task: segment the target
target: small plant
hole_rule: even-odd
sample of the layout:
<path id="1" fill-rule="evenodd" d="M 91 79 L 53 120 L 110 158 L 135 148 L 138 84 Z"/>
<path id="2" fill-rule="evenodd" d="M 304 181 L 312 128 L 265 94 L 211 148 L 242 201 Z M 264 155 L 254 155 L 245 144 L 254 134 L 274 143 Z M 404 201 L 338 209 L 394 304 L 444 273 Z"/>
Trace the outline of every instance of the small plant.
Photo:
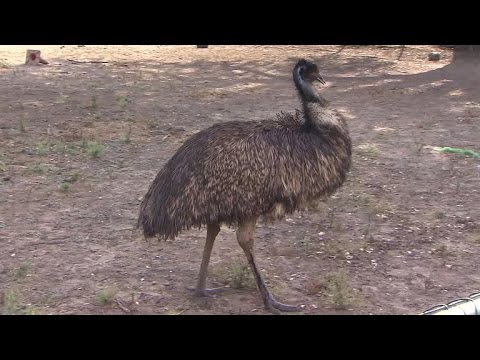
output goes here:
<path id="1" fill-rule="evenodd" d="M 122 111 L 125 111 L 127 107 L 130 102 L 130 99 L 126 96 L 117 96 L 117 98 L 116 99 Z"/>
<path id="2" fill-rule="evenodd" d="M 322 286 L 327 295 L 331 298 L 336 309 L 341 310 L 345 310 L 354 305 L 359 301 L 352 287 L 348 278 L 348 273 L 342 269 L 334 273 L 331 273 L 326 276 Z"/>
<path id="3" fill-rule="evenodd" d="M 392 211 L 391 206 L 386 202 L 381 199 L 375 199 L 372 195 L 362 193 L 357 196 L 357 200 L 362 207 L 366 207 L 369 215 L 373 215 L 382 214 Z"/>
<path id="4" fill-rule="evenodd" d="M 129 125 L 129 127 L 124 139 L 125 143 L 129 144 L 130 142 L 131 144 L 131 125 Z"/>
<path id="5" fill-rule="evenodd" d="M 19 121 L 19 131 L 22 133 L 26 133 L 26 131 L 23 120 L 21 118 Z"/>
<path id="6" fill-rule="evenodd" d="M 165 315 L 180 315 L 186 310 L 179 310 L 169 309 L 171 310 L 167 310 L 164 314 Z"/>
<path id="7" fill-rule="evenodd" d="M 255 288 L 255 281 L 248 265 L 246 264 L 233 263 L 228 266 L 226 276 L 226 280 L 229 285 L 233 288 L 237 289 L 248 288 Z"/>
<path id="8" fill-rule="evenodd" d="M 357 195 L 356 199 L 360 204 L 364 206 L 368 205 L 372 202 L 372 198 L 370 195 L 363 193 L 361 193 Z"/>
<path id="9" fill-rule="evenodd" d="M 378 156 L 380 152 L 377 145 L 372 143 L 367 143 L 357 146 L 357 150 L 358 150 L 360 154 L 372 157 Z"/>
<path id="10" fill-rule="evenodd" d="M 89 156 L 93 158 L 97 158 L 101 156 L 103 153 L 105 149 L 104 145 L 101 144 L 95 141 L 85 141 L 85 139 L 82 143 L 82 148 L 83 146 L 86 150 Z"/>
<path id="11" fill-rule="evenodd" d="M 20 266 L 16 272 L 16 277 L 19 278 L 24 278 L 26 277 L 30 266 L 26 263 L 25 263 L 21 265 Z"/>
<path id="12" fill-rule="evenodd" d="M 41 313 L 37 308 L 30 306 L 20 306 L 18 302 L 17 294 L 14 290 L 8 289 L 3 292 L 3 305 L 1 311 L 1 315 L 37 315 Z"/>
<path id="13" fill-rule="evenodd" d="M 473 241 L 479 243 L 480 243 L 480 232 L 476 233 L 473 235 Z"/>
<path id="14" fill-rule="evenodd" d="M 299 245 L 308 253 L 310 253 L 314 248 L 314 243 L 312 242 L 312 238 L 309 236 L 305 236 L 300 240 L 298 241 L 298 245 Z"/>
<path id="15" fill-rule="evenodd" d="M 392 210 L 390 205 L 384 201 L 380 200 L 373 204 L 369 205 L 369 213 L 373 215 L 385 214 L 386 213 L 391 211 Z"/>
<path id="16" fill-rule="evenodd" d="M 38 143 L 37 143 L 35 147 L 35 153 L 40 156 L 42 156 L 47 155 L 50 151 L 50 144 L 42 142 Z"/>
<path id="17" fill-rule="evenodd" d="M 435 210 L 432 214 L 432 216 L 436 219 L 444 219 L 446 216 L 445 212 L 444 212 L 440 210 Z"/>
<path id="18" fill-rule="evenodd" d="M 5 163 L 6 158 L 5 154 L 0 152 L 0 172 L 4 172 L 6 169 L 6 161 Z"/>
<path id="19" fill-rule="evenodd" d="M 70 100 L 70 96 L 69 95 L 65 95 L 62 93 L 61 93 L 59 98 L 59 102 L 65 104 Z"/>
<path id="20" fill-rule="evenodd" d="M 92 95 L 91 100 L 90 109 L 95 110 L 98 108 L 97 97 L 94 95 Z"/>
<path id="21" fill-rule="evenodd" d="M 62 150 L 63 152 L 63 153 L 71 155 L 77 155 L 79 154 L 81 150 L 78 144 L 78 143 L 68 143 L 64 145 Z"/>
<path id="22" fill-rule="evenodd" d="M 106 287 L 108 288 L 101 289 L 97 294 L 97 299 L 99 303 L 103 306 L 108 305 L 112 303 L 117 293 L 117 289 L 110 287 Z"/>
<path id="23" fill-rule="evenodd" d="M 12 290 L 8 289 L 4 291 L 3 298 L 3 305 L 2 314 L 5 315 L 14 315 L 19 314 L 20 310 L 20 306 L 19 308 L 16 292 Z"/>
<path id="24" fill-rule="evenodd" d="M 424 143 L 415 141 L 414 150 L 414 154 L 416 155 L 420 155 L 422 151 L 425 146 L 425 144 Z"/>
<path id="25" fill-rule="evenodd" d="M 33 307 L 27 307 L 23 312 L 24 315 L 41 315 L 41 311 Z"/>
<path id="26" fill-rule="evenodd" d="M 43 164 L 36 164 L 30 169 L 36 174 L 42 175 L 46 173 L 47 171 L 47 167 Z"/>
<path id="27" fill-rule="evenodd" d="M 66 182 L 62 182 L 59 186 L 59 191 L 64 193 L 68 192 L 70 188 L 70 184 Z"/>
<path id="28" fill-rule="evenodd" d="M 66 183 L 68 183 L 72 184 L 76 182 L 80 179 L 81 176 L 79 172 L 75 172 L 63 181 Z"/>
<path id="29" fill-rule="evenodd" d="M 437 248 L 432 251 L 432 252 L 440 257 L 440 258 L 445 259 L 447 258 L 455 255 L 454 251 L 450 249 L 447 245 L 443 244 Z"/>
<path id="30" fill-rule="evenodd" d="M 328 211 L 327 218 L 328 216 L 329 223 L 328 227 L 331 228 L 333 227 L 335 218 L 336 207 L 334 206 L 328 209 Z"/>
<path id="31" fill-rule="evenodd" d="M 335 238 L 326 240 L 323 249 L 326 254 L 334 256 L 341 256 L 347 253 L 351 253 L 355 251 L 364 246 L 365 242 L 364 240 L 360 240 L 352 241 L 342 236 L 339 235 Z"/>

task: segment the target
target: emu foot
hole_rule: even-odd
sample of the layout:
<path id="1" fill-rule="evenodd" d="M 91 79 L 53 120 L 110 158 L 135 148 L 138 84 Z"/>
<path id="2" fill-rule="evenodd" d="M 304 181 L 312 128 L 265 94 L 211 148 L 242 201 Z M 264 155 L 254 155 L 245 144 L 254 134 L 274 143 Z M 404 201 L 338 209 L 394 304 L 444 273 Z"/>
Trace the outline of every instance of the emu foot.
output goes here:
<path id="1" fill-rule="evenodd" d="M 194 293 L 194 296 L 201 297 L 212 297 L 217 294 L 222 292 L 226 290 L 225 289 L 224 287 L 220 287 L 216 288 L 208 288 L 204 289 L 192 288 L 187 288 Z"/>
<path id="2" fill-rule="evenodd" d="M 301 311 L 301 308 L 297 306 L 285 304 L 279 302 L 271 298 L 266 301 L 265 305 L 266 309 L 275 314 L 279 314 L 282 312 L 297 312 Z"/>

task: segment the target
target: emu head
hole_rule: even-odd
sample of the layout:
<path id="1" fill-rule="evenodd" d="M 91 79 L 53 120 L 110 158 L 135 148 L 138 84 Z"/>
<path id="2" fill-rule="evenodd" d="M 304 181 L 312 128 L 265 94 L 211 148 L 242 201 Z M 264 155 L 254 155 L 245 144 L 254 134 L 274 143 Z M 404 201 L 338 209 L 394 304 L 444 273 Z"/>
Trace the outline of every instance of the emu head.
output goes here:
<path id="1" fill-rule="evenodd" d="M 319 81 L 320 83 L 325 84 L 324 80 L 320 74 L 317 65 L 313 62 L 306 59 L 302 58 L 298 60 L 298 61 L 294 68 L 294 76 L 297 76 L 301 79 L 297 79 L 312 83 L 315 81 Z"/>

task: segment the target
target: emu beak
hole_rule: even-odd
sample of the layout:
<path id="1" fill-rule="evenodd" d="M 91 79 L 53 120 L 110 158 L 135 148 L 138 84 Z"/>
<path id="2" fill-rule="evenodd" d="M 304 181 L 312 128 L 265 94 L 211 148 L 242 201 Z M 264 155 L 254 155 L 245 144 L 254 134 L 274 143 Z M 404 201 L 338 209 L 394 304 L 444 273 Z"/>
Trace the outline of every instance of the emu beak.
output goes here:
<path id="1" fill-rule="evenodd" d="M 319 75 L 315 75 L 315 79 L 320 82 L 320 83 L 325 84 L 325 82 L 321 75 L 317 74 Z"/>

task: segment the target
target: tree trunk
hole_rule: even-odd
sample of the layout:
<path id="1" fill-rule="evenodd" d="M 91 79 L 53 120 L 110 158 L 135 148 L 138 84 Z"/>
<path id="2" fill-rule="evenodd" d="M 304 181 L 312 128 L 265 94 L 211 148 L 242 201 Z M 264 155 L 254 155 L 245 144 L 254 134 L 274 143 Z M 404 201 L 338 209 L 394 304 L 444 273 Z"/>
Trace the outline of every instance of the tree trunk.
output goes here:
<path id="1" fill-rule="evenodd" d="M 25 64 L 30 65 L 48 64 L 48 62 L 44 60 L 41 56 L 41 51 L 37 50 L 32 50 L 28 49 L 26 53 L 26 57 Z"/>

